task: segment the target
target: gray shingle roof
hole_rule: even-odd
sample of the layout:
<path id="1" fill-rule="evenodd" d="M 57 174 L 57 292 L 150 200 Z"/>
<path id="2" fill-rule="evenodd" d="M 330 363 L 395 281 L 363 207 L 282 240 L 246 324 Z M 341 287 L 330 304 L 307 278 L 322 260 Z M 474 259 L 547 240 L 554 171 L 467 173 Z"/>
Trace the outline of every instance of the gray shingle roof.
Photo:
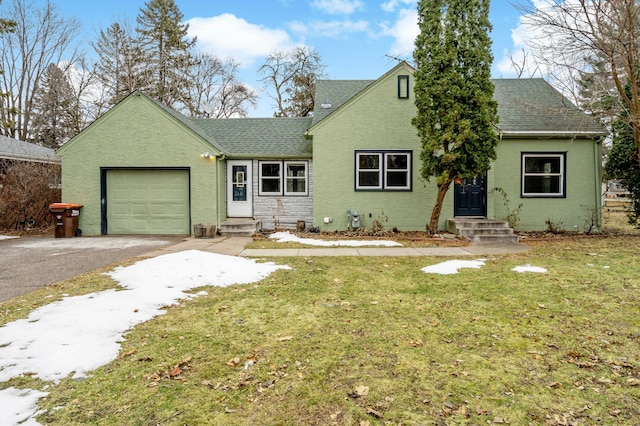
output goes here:
<path id="1" fill-rule="evenodd" d="M 305 132 L 311 125 L 312 117 L 303 118 L 255 118 L 189 119 L 194 125 L 198 127 L 226 153 L 233 156 L 270 157 L 311 157 L 311 141 L 305 138 Z"/>
<path id="2" fill-rule="evenodd" d="M 589 115 L 582 112 L 543 79 L 492 79 L 495 87 L 494 98 L 498 103 L 498 112 L 499 120 L 495 127 L 505 135 L 530 134 L 549 134 L 568 135 L 579 133 L 593 135 L 606 135 L 606 130 Z M 314 125 L 356 95 L 374 81 L 370 80 L 318 80 L 317 85 L 316 103 L 314 111 Z M 322 104 L 331 104 L 330 109 L 322 108 Z"/>
<path id="3" fill-rule="evenodd" d="M 57 157 L 54 150 L 49 148 L 0 135 L 0 158 L 5 159 L 21 160 L 38 162 L 57 163 L 60 161 Z"/>
<path id="4" fill-rule="evenodd" d="M 155 102 L 174 117 L 226 155 L 244 157 L 311 157 L 312 149 L 312 142 L 305 138 L 306 131 L 362 91 L 376 80 L 319 80 L 316 84 L 316 101 L 313 117 L 297 118 L 258 118 L 200 119 L 190 118 L 158 102 Z M 541 135 L 569 137 L 575 134 L 594 136 L 606 134 L 604 127 L 600 125 L 590 116 L 582 112 L 543 79 L 494 79 L 495 92 L 494 97 L 498 103 L 499 122 L 495 126 L 503 135 Z"/>
<path id="5" fill-rule="evenodd" d="M 547 82 L 540 78 L 533 79 L 492 79 L 495 87 L 494 98 L 498 103 L 498 112 L 499 120 L 496 127 L 505 134 L 548 133 L 560 133 L 573 134 L 577 133 L 594 135 L 606 133 L 605 128 L 596 122 L 594 118 L 575 107 L 573 103 L 564 97 Z"/>
<path id="6" fill-rule="evenodd" d="M 375 81 L 376 80 L 317 80 L 316 85 L 315 104 L 313 114 L 313 123 L 314 125 L 353 97 Z"/>

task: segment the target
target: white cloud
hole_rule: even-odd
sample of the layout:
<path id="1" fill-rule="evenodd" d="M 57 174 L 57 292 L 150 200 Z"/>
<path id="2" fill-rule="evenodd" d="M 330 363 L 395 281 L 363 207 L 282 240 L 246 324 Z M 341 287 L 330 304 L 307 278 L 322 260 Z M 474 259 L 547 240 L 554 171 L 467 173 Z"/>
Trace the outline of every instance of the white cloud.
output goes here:
<path id="1" fill-rule="evenodd" d="M 221 58 L 234 58 L 244 67 L 248 67 L 254 64 L 256 60 L 265 56 L 275 50 L 287 49 L 295 44 L 285 30 L 267 28 L 261 25 L 252 24 L 232 14 L 224 14 L 208 18 L 195 17 L 186 22 L 189 26 L 189 36 L 196 36 L 198 40 L 198 45 L 201 50 Z"/>
<path id="2" fill-rule="evenodd" d="M 533 53 L 528 44 L 533 40 L 540 38 L 542 35 L 541 31 L 532 27 L 524 22 L 523 17 L 520 17 L 518 26 L 511 30 L 511 36 L 513 47 L 509 50 L 502 51 L 502 57 L 496 64 L 496 68 L 502 77 L 516 77 L 518 73 L 515 67 L 523 68 L 522 73 L 522 77 L 532 77 L 540 71 L 538 64 L 534 63 Z"/>
<path id="3" fill-rule="evenodd" d="M 316 21 L 309 23 L 305 23 L 298 21 L 291 23 L 290 27 L 292 31 L 303 36 L 325 37 L 338 38 L 346 36 L 355 33 L 365 33 L 370 31 L 369 23 L 365 21 L 354 21 L 347 20 L 343 21 Z"/>
<path id="4" fill-rule="evenodd" d="M 502 77 L 541 77 L 545 79 L 564 95 L 575 102 L 577 91 L 576 81 L 579 77 L 577 70 L 585 68 L 584 59 L 588 52 L 578 51 L 566 43 L 574 38 L 568 36 L 567 32 L 555 27 L 549 26 L 541 27 L 535 24 L 537 20 L 535 15 L 530 14 L 520 16 L 518 26 L 511 31 L 511 38 L 513 47 L 502 52 L 502 58 L 496 62 L 495 68 Z M 563 14 L 562 8 L 572 10 L 579 10 L 577 0 L 566 0 L 559 9 L 552 0 L 533 0 L 533 7 L 540 12 L 543 21 L 552 19 L 567 23 L 576 28 L 584 27 L 585 23 L 582 12 L 578 12 L 573 17 Z"/>
<path id="5" fill-rule="evenodd" d="M 415 39 L 419 33 L 417 11 L 414 9 L 401 9 L 398 13 L 398 20 L 391 26 L 382 25 L 383 30 L 382 33 L 389 36 L 393 37 L 395 40 L 390 49 L 389 53 L 395 55 L 410 56 L 414 49 L 415 45 Z"/>
<path id="6" fill-rule="evenodd" d="M 310 4 L 314 7 L 320 10 L 325 13 L 330 14 L 351 14 L 357 10 L 363 7 L 363 3 L 358 0 L 315 0 Z"/>
<path id="7" fill-rule="evenodd" d="M 386 2 L 381 4 L 381 7 L 383 11 L 388 12 L 392 12 L 399 8 L 403 7 L 405 5 L 413 5 L 415 10 L 417 8 L 415 0 L 390 0 Z"/>

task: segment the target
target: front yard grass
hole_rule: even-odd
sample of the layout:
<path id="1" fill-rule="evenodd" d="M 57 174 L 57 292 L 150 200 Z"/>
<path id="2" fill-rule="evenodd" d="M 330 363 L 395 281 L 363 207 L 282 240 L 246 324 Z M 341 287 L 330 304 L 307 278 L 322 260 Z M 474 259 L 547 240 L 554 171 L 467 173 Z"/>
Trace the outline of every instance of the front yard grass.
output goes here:
<path id="1" fill-rule="evenodd" d="M 277 258 L 277 263 L 290 265 L 293 270 L 280 270 L 258 283 L 220 288 L 206 287 L 208 294 L 167 308 L 167 313 L 135 328 L 123 343 L 120 357 L 80 382 L 68 379 L 49 387 L 39 420 L 42 424 L 159 425 L 355 425 L 474 424 L 549 425 L 640 424 L 640 273 L 638 236 L 621 236 L 531 241 L 529 253 L 489 257 L 481 270 L 463 269 L 456 275 L 430 275 L 419 269 L 447 259 L 426 257 L 386 258 L 350 257 L 328 258 Z M 51 288 L 39 290 L 24 301 L 20 312 L 12 300 L 0 306 L 5 313 L 2 323 L 21 315 L 56 292 L 114 286 L 107 276 L 89 274 Z M 0 385 L 39 388 L 44 385 L 26 377 Z M 512 272 L 513 267 L 528 264 L 548 269 L 544 274 Z"/>

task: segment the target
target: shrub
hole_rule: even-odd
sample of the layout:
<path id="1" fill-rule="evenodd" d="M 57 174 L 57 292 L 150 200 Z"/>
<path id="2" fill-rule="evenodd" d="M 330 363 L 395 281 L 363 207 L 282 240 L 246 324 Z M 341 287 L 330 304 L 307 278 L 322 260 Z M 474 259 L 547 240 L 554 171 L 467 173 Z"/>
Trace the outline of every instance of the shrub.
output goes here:
<path id="1" fill-rule="evenodd" d="M 49 211 L 49 204 L 60 200 L 61 192 L 58 186 L 60 170 L 60 165 L 26 162 L 8 162 L 4 166 L 0 175 L 0 230 L 24 230 L 30 228 L 43 228 L 52 225 L 53 218 Z"/>

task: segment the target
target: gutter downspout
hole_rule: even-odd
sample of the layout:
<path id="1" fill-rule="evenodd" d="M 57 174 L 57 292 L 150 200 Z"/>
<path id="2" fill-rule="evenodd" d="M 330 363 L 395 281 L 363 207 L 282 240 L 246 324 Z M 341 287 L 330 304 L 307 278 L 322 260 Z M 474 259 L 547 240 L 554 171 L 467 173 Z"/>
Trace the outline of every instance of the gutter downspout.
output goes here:
<path id="1" fill-rule="evenodd" d="M 224 207 L 225 203 L 221 200 L 219 195 L 220 193 L 219 189 L 221 184 L 227 184 L 224 180 L 225 176 L 224 169 L 219 162 L 226 160 L 226 154 L 222 154 L 216 157 L 216 163 L 217 171 L 216 169 L 217 178 L 216 187 L 217 219 L 217 229 L 219 230 L 223 221 L 222 216 L 222 210 Z M 222 179 L 220 176 L 222 173 Z M 226 218 L 226 211 L 225 216 Z"/>
<path id="2" fill-rule="evenodd" d="M 595 182 L 596 208 L 596 223 L 598 227 L 598 231 L 602 233 L 602 167 L 602 163 L 601 156 L 602 150 L 601 146 L 602 142 L 602 137 L 594 144 L 594 157 L 596 177 Z"/>

